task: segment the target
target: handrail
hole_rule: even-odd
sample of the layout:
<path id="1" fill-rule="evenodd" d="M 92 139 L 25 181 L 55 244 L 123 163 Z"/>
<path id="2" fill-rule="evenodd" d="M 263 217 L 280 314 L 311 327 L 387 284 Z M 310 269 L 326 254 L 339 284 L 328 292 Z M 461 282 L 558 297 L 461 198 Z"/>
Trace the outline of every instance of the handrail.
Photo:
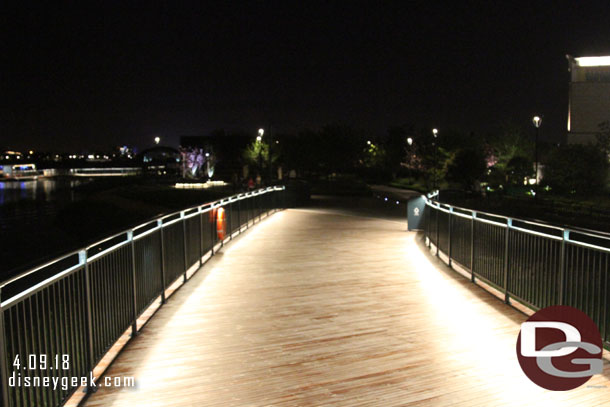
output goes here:
<path id="1" fill-rule="evenodd" d="M 597 237 L 604 238 L 610 240 L 610 232 L 602 231 L 575 226 L 569 226 L 561 227 L 541 220 L 525 219 L 515 218 L 507 216 L 464 207 L 440 202 L 432 199 L 430 195 L 438 197 L 438 191 L 422 196 L 426 201 L 427 204 L 437 203 L 438 205 L 442 205 L 469 212 L 475 212 L 486 215 L 506 219 L 514 219 L 526 223 L 539 226 L 558 229 L 558 230 L 567 229 L 583 234 L 591 234 Z"/>
<path id="2" fill-rule="evenodd" d="M 570 236 L 571 232 L 590 237 L 606 240 L 610 242 L 610 235 L 606 232 L 574 227 L 563 227 L 540 221 L 535 221 L 511 217 L 467 208 L 453 205 L 432 200 L 426 195 L 422 195 L 427 206 L 440 210 L 446 213 L 450 213 L 450 208 L 457 209 L 462 211 L 471 212 L 471 216 L 461 213 L 453 212 L 453 215 L 461 216 L 467 218 L 473 218 L 472 214 L 475 213 L 508 220 L 515 221 L 526 224 L 555 230 L 568 233 L 565 241 L 576 244 L 585 244 L 590 247 L 605 251 L 610 251 L 610 248 L 589 243 L 586 243 L 571 239 Z M 557 239 L 559 237 L 542 232 L 510 225 L 509 228 L 521 231 L 525 233 L 534 234 L 553 239 Z M 476 221 L 497 225 L 506 228 L 508 225 L 490 220 L 477 217 Z"/>
<path id="3" fill-rule="evenodd" d="M 88 245 L 82 249 L 77 249 L 46 262 L 42 265 L 36 266 L 6 280 L 0 284 L 0 288 L 1 288 L 24 277 L 51 265 L 66 258 L 76 254 L 82 250 L 86 250 L 99 245 L 105 242 L 139 228 L 157 220 L 161 220 L 181 213 L 192 209 L 215 205 L 216 204 L 221 203 L 222 199 L 217 200 L 198 205 L 193 206 L 177 211 L 152 218 L 136 226 L 126 229 Z M 257 191 L 275 191 L 284 190 L 285 186 L 275 186 L 261 189 Z M 241 193 L 230 196 L 229 198 L 237 197 L 245 194 Z M 246 195 L 240 198 L 236 198 L 236 200 L 246 199 L 250 191 Z M 259 194 L 263 192 L 258 192 Z"/>
<path id="4" fill-rule="evenodd" d="M 15 405 L 15 400 L 24 399 L 31 400 L 31 406 L 41 405 L 44 399 L 49 406 L 61 406 L 78 387 L 57 389 L 41 388 L 30 394 L 30 388 L 9 387 L 9 374 L 15 356 L 25 359 L 33 354 L 69 355 L 72 362 L 67 371 L 34 369 L 39 376 L 87 377 L 115 343 L 131 327 L 132 337 L 138 333 L 138 319 L 160 297 L 160 306 L 166 303 L 166 291 L 175 284 L 186 283 L 191 273 L 235 235 L 259 221 L 264 214 L 268 215 L 284 207 L 285 186 L 273 186 L 222 198 L 159 216 L 60 256 L 4 281 L 0 285 L 0 405 Z M 220 207 L 224 208 L 223 227 L 219 222 L 216 211 Z M 145 227 L 141 234 L 135 233 Z"/>
<path id="5" fill-rule="evenodd" d="M 610 235 L 602 232 L 562 226 L 479 211 L 439 202 L 424 194 L 425 205 L 424 218 L 424 234 L 427 246 L 435 252 L 436 256 L 444 259 L 450 267 L 458 267 L 469 275 L 473 283 L 479 280 L 502 294 L 505 302 L 516 301 L 534 310 L 553 305 L 568 305 L 579 308 L 588 314 L 599 327 L 605 346 L 610 348 L 610 315 L 607 311 L 610 306 L 610 272 L 606 269 L 610 261 Z"/>

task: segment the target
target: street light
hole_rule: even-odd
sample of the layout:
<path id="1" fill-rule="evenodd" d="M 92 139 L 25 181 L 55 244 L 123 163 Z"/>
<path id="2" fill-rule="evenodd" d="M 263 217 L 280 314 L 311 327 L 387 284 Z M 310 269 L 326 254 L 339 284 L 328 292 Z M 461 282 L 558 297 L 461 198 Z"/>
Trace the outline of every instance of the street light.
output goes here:
<path id="1" fill-rule="evenodd" d="M 408 145 L 411 146 L 413 143 L 413 139 L 410 137 L 408 137 L 407 140 Z"/>
<path id="2" fill-rule="evenodd" d="M 536 179 L 535 187 L 535 191 L 534 198 L 536 198 L 538 194 L 538 147 L 539 129 L 541 125 L 542 121 L 541 117 L 539 116 L 534 116 L 532 120 L 533 123 L 536 129 L 535 138 L 535 181 Z"/>
<path id="3" fill-rule="evenodd" d="M 160 142 L 160 136 L 159 138 L 158 136 L 154 138 L 155 145 L 156 144 L 158 145 Z"/>

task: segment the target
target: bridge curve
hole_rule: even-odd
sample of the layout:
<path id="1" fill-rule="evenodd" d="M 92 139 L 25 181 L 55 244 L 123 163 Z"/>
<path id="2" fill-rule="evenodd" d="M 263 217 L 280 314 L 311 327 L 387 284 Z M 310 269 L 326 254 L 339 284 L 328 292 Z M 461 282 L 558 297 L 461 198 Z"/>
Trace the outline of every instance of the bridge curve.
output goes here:
<path id="1" fill-rule="evenodd" d="M 87 401 L 86 406 L 220 406 L 305 405 L 413 405 L 518 406 L 602 405 L 607 402 L 610 368 L 606 359 L 604 375 L 595 376 L 587 385 L 570 392 L 548 392 L 536 386 L 523 375 L 516 360 L 515 345 L 520 325 L 527 317 L 448 268 L 431 255 L 415 233 L 406 232 L 406 223 L 318 209 L 292 209 L 273 214 L 226 246 L 174 294 L 118 356 L 105 374 L 109 377 L 134 376 L 137 388 L 99 388 Z"/>

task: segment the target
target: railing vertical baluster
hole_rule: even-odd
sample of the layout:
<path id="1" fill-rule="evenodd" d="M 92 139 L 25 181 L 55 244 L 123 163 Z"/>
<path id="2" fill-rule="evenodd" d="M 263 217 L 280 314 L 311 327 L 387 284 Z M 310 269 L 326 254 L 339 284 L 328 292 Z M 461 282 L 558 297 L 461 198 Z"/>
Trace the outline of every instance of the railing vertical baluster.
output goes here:
<path id="1" fill-rule="evenodd" d="M 4 310 L 1 305 L 2 299 L 2 287 L 0 287 L 0 382 L 0 389 L 2 392 L 2 397 L 3 405 L 9 407 L 9 395 L 7 359 L 6 358 L 5 330 L 4 315 Z"/>
<path id="2" fill-rule="evenodd" d="M 95 357 L 94 353 L 93 336 L 92 306 L 91 280 L 89 267 L 87 259 L 87 251 L 86 249 L 79 252 L 79 263 L 84 264 L 85 284 L 85 290 L 86 308 L 87 312 L 86 316 L 87 322 L 87 338 L 88 346 L 87 351 L 88 371 L 93 374 L 94 363 Z M 87 384 L 87 393 L 91 393 L 95 392 L 95 387 L 91 386 L 91 382 Z"/>
<path id="3" fill-rule="evenodd" d="M 504 266 L 504 273 L 503 282 L 505 294 L 504 302 L 509 303 L 509 243 L 510 229 L 512 225 L 512 219 L 507 217 L 507 223 L 505 235 Z"/>
<path id="4" fill-rule="evenodd" d="M 558 282 L 558 304 L 563 306 L 565 299 L 565 285 L 566 251 L 566 243 L 569 239 L 570 230 L 564 229 L 562 233 L 562 239 L 560 249 L 560 258 Z"/>
<path id="5" fill-rule="evenodd" d="M 471 227 L 471 241 L 470 260 L 471 282 L 475 283 L 475 234 L 476 212 L 474 211 L 472 212 Z"/>
<path id="6" fill-rule="evenodd" d="M 448 220 L 448 250 L 447 248 L 448 256 L 448 264 L 450 268 L 452 265 L 452 245 L 451 241 L 452 237 L 452 226 L 451 228 L 452 219 L 453 207 L 449 207 Z"/>
<path id="7" fill-rule="evenodd" d="M 180 217 L 182 218 L 183 240 L 183 247 L 184 267 L 183 282 L 187 282 L 187 271 L 189 267 L 188 263 L 187 244 L 187 235 L 186 224 L 185 211 L 180 212 Z"/>
<path id="8" fill-rule="evenodd" d="M 133 287 L 133 313 L 132 332 L 132 336 L 138 336 L 137 323 L 138 310 L 137 307 L 137 287 L 136 266 L 135 247 L 135 243 L 133 237 L 133 230 L 128 232 L 128 238 L 130 242 L 131 250 L 132 273 Z"/>
<path id="9" fill-rule="evenodd" d="M 157 220 L 160 236 L 161 263 L 160 274 L 162 291 L 161 289 L 161 303 L 164 304 L 166 303 L 165 286 L 165 248 L 163 228 L 163 223 L 162 219 Z"/>

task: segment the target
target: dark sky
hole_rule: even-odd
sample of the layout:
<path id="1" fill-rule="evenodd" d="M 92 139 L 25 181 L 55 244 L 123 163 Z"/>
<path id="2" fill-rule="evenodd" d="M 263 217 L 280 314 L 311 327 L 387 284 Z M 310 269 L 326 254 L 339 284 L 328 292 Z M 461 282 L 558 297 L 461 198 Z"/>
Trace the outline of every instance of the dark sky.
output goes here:
<path id="1" fill-rule="evenodd" d="M 433 2 L 334 1 L 318 2 L 269 2 L 143 2 L 101 2 L 98 7 L 54 4 L 26 6 L 6 3 L 2 6 L 3 62 L 0 146 L 40 150 L 79 150 L 125 144 L 146 147 L 157 134 L 170 144 L 177 144 L 179 134 L 202 134 L 218 128 L 251 130 L 254 138 L 257 127 L 272 127 L 275 132 L 287 132 L 334 123 L 349 124 L 373 134 L 382 134 L 391 126 L 404 123 L 465 131 L 489 132 L 508 120 L 529 127 L 532 114 L 544 114 L 543 135 L 558 139 L 564 136 L 567 111 L 568 72 L 565 55 L 610 54 L 610 7 L 606 1 L 535 1 Z"/>

